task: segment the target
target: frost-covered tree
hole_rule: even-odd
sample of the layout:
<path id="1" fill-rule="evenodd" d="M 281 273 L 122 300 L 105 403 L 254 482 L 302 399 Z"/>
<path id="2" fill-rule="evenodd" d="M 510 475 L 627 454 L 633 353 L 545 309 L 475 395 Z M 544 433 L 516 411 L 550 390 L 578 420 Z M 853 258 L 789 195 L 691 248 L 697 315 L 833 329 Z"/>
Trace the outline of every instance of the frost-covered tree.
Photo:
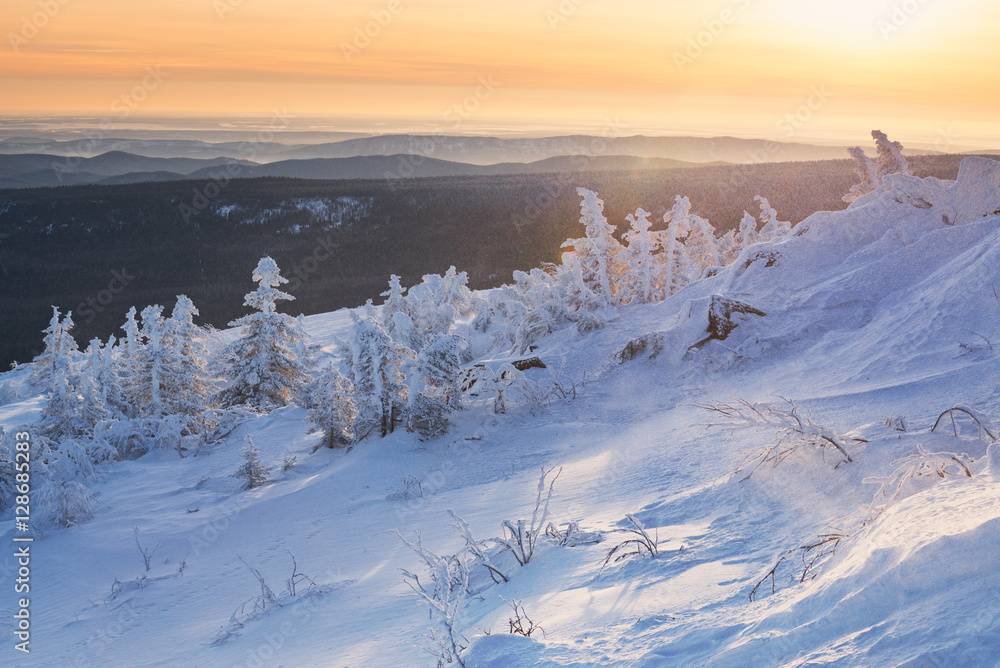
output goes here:
<path id="1" fill-rule="evenodd" d="M 262 486 L 268 482 L 267 474 L 273 469 L 264 466 L 260 459 L 259 449 L 249 435 L 247 435 L 248 445 L 241 451 L 242 464 L 234 475 L 236 477 L 243 478 L 246 482 L 246 489 L 252 489 Z"/>
<path id="2" fill-rule="evenodd" d="M 615 228 L 609 224 L 603 213 L 604 202 L 598 197 L 597 193 L 585 188 L 578 188 L 577 193 L 582 197 L 580 222 L 585 226 L 586 237 L 566 241 L 562 246 L 573 248 L 581 270 L 583 281 L 596 296 L 598 304 L 603 308 L 618 303 L 617 292 L 618 284 L 622 273 L 620 256 L 624 250 L 613 234 Z"/>
<path id="3" fill-rule="evenodd" d="M 127 400 L 128 408 L 126 414 L 130 417 L 137 417 L 140 391 L 138 384 L 137 372 L 140 368 L 142 352 L 144 343 L 137 319 L 137 309 L 133 306 L 128 311 L 125 322 L 121 327 L 125 334 L 124 338 L 119 341 L 118 363 L 122 385 L 122 390 Z"/>
<path id="4" fill-rule="evenodd" d="M 641 208 L 626 217 L 632 229 L 623 236 L 628 245 L 625 254 L 627 268 L 622 290 L 622 303 L 646 303 L 659 300 L 664 297 L 664 285 L 662 267 L 655 255 L 657 244 L 656 235 L 650 231 L 652 223 L 649 219 L 650 213 Z"/>
<path id="5" fill-rule="evenodd" d="M 474 301 L 471 291 L 467 288 L 468 278 L 466 272 L 458 272 L 453 265 L 442 275 L 424 275 L 421 283 L 411 288 L 406 298 L 406 308 L 404 312 L 408 319 L 396 311 L 392 316 L 388 330 L 395 340 L 418 351 L 441 335 L 449 333 L 455 321 L 462 316 L 471 315 L 471 308 Z M 411 321 L 414 329 L 412 333 L 407 331 Z"/>
<path id="6" fill-rule="evenodd" d="M 688 233 L 684 241 L 684 251 L 686 256 L 687 274 L 687 283 L 693 282 L 704 276 L 708 269 L 719 265 L 720 260 L 718 246 L 714 228 L 708 220 L 689 212 L 687 226 Z"/>
<path id="7" fill-rule="evenodd" d="M 737 259 L 741 252 L 746 248 L 762 239 L 761 232 L 757 230 L 758 220 L 748 212 L 744 211 L 744 214 L 737 229 L 731 230 L 718 240 L 719 255 L 721 264 L 726 265 L 730 264 Z"/>
<path id="8" fill-rule="evenodd" d="M 872 136 L 876 143 L 877 156 L 875 160 L 870 159 L 860 147 L 854 147 L 847 149 L 856 162 L 856 172 L 860 180 L 849 191 L 842 199 L 847 202 L 852 202 L 864 195 L 874 191 L 881 185 L 885 176 L 897 173 L 909 175 L 911 174 L 905 158 L 902 153 L 903 146 L 898 142 L 890 141 L 886 134 L 878 130 L 872 130 Z"/>
<path id="9" fill-rule="evenodd" d="M 690 210 L 691 206 L 688 198 L 677 195 L 674 206 L 665 213 L 663 221 L 666 225 L 666 229 L 658 234 L 658 242 L 659 252 L 657 256 L 662 268 L 661 272 L 665 296 L 673 295 L 688 283 L 690 257 L 686 251 L 684 241 L 689 234 Z"/>
<path id="10" fill-rule="evenodd" d="M 46 346 L 47 356 L 43 363 L 47 380 L 47 392 L 38 431 L 46 438 L 58 443 L 63 440 L 76 438 L 85 435 L 89 429 L 83 420 L 83 399 L 79 392 L 79 372 L 75 358 L 80 353 L 71 333 L 73 325 L 70 313 L 53 327 L 50 323 L 47 337 L 49 341 Z M 58 322 L 57 311 L 52 319 Z"/>
<path id="11" fill-rule="evenodd" d="M 98 350 L 95 373 L 95 381 L 100 392 L 101 400 L 111 413 L 112 418 L 117 419 L 128 417 L 131 409 L 125 391 L 123 367 L 121 359 L 121 349 L 116 338 L 112 335 L 105 344 L 101 345 L 100 339 L 94 339 L 90 345 L 98 345 Z"/>
<path id="12" fill-rule="evenodd" d="M 855 171 L 859 178 L 859 182 L 853 185 L 847 194 L 844 195 L 843 200 L 847 202 L 852 202 L 864 195 L 869 193 L 876 189 L 880 182 L 876 168 L 873 162 L 865 153 L 861 147 L 852 147 L 848 149 L 850 154 L 856 161 Z"/>
<path id="13" fill-rule="evenodd" d="M 413 352 L 408 348 L 394 341 L 379 323 L 370 317 L 354 314 L 355 320 L 347 340 L 341 343 L 341 352 L 350 370 L 356 394 L 362 399 L 361 412 L 363 417 L 370 419 L 379 425 L 382 437 L 394 430 L 395 424 L 403 417 L 402 412 L 407 404 L 408 387 L 405 383 L 404 364 L 413 357 Z"/>
<path id="14" fill-rule="evenodd" d="M 115 392 L 116 377 L 107 377 L 104 360 L 103 347 L 101 339 L 93 338 L 84 354 L 79 377 L 79 387 L 81 420 L 91 431 L 99 424 L 110 419 L 115 416 L 116 409 L 110 406 L 107 398 L 109 392 Z"/>
<path id="15" fill-rule="evenodd" d="M 872 130 L 872 136 L 876 143 L 877 158 L 875 162 L 876 172 L 880 183 L 889 174 L 897 174 L 911 175 L 907 162 L 902 153 L 903 147 L 900 143 L 889 140 L 886 134 L 878 130 Z"/>
<path id="16" fill-rule="evenodd" d="M 204 328 L 194 323 L 194 317 L 200 313 L 187 295 L 179 295 L 170 317 L 164 324 L 164 342 L 169 356 L 168 373 L 162 380 L 167 404 L 172 414 L 196 417 L 206 410 L 209 398 L 215 390 L 214 379 L 208 371 L 208 352 L 205 342 L 207 334 Z M 195 421 L 190 421 L 190 426 L 194 429 Z"/>
<path id="17" fill-rule="evenodd" d="M 335 365 L 331 363 L 317 374 L 312 384 L 311 399 L 314 406 L 310 411 L 310 419 L 323 433 L 323 445 L 329 448 L 350 446 L 356 439 L 354 428 L 359 413 L 354 398 L 355 389 L 350 380 L 343 375 Z"/>
<path id="18" fill-rule="evenodd" d="M 141 335 L 146 342 L 139 350 L 132 396 L 141 416 L 159 418 L 172 413 L 169 404 L 169 387 L 176 382 L 178 371 L 168 337 L 166 321 L 162 314 L 163 307 L 158 304 L 145 307 L 141 313 Z"/>
<path id="19" fill-rule="evenodd" d="M 243 336 L 228 346 L 224 352 L 225 374 L 231 384 L 217 395 L 220 403 L 226 407 L 244 405 L 265 409 L 288 404 L 299 391 L 308 378 L 308 372 L 299 359 L 296 349 L 303 334 L 295 318 L 276 311 L 276 301 L 293 300 L 293 296 L 277 289 L 286 282 L 273 258 L 263 257 L 251 276 L 258 284 L 258 288 L 245 296 L 244 304 L 258 311 L 232 322 L 230 326 L 243 328 Z"/>
<path id="20" fill-rule="evenodd" d="M 380 295 L 386 298 L 382 306 L 381 323 L 386 329 L 390 329 L 394 313 L 402 312 L 409 315 L 406 300 L 406 288 L 402 287 L 400 277 L 395 274 L 391 274 L 389 280 L 389 289 Z"/>
<path id="21" fill-rule="evenodd" d="M 585 279 L 583 264 L 580 258 L 575 251 L 563 253 L 561 264 L 555 278 L 564 297 L 564 301 L 567 311 L 573 314 L 573 319 L 578 321 L 583 317 L 606 304 L 598 291 Z"/>
<path id="22" fill-rule="evenodd" d="M 461 408 L 461 349 L 464 341 L 456 335 L 441 335 L 421 352 L 416 365 L 410 385 L 408 420 L 410 428 L 417 430 L 426 436 L 438 435 L 446 430 L 449 424 L 448 415 Z"/>
<path id="23" fill-rule="evenodd" d="M 787 235 L 791 228 L 791 223 L 787 221 L 779 221 L 776 210 L 771 205 L 767 198 L 759 195 L 754 197 L 760 206 L 761 212 L 760 217 L 761 227 L 759 233 L 759 240 L 766 241 L 780 239 Z"/>
<path id="24" fill-rule="evenodd" d="M 74 325 L 71 311 L 61 320 L 59 309 L 53 305 L 53 314 L 48 327 L 43 331 L 44 337 L 44 351 L 34 359 L 33 381 L 44 388 L 50 387 L 59 364 L 73 364 L 75 355 L 79 354 L 79 348 L 72 334 Z"/>

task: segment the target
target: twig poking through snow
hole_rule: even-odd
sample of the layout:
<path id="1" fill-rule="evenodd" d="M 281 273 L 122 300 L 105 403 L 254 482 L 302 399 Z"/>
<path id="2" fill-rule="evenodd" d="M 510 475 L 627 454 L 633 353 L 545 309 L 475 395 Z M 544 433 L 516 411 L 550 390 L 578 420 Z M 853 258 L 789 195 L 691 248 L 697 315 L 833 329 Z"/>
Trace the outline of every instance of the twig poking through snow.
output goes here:
<path id="1" fill-rule="evenodd" d="M 847 440 L 835 434 L 832 430 L 813 421 L 811 413 L 802 414 L 793 400 L 774 395 L 783 400 L 788 407 L 768 406 L 749 402 L 740 398 L 732 398 L 729 403 L 699 404 L 695 406 L 716 416 L 718 421 L 703 425 L 709 428 L 720 428 L 731 433 L 741 429 L 749 428 L 758 431 L 774 430 L 776 442 L 747 456 L 737 467 L 733 473 L 738 473 L 752 465 L 752 469 L 745 479 L 749 478 L 757 468 L 766 462 L 771 462 L 775 467 L 803 445 L 813 445 L 823 448 L 831 446 L 845 458 L 836 465 L 853 461 L 844 444 Z"/>

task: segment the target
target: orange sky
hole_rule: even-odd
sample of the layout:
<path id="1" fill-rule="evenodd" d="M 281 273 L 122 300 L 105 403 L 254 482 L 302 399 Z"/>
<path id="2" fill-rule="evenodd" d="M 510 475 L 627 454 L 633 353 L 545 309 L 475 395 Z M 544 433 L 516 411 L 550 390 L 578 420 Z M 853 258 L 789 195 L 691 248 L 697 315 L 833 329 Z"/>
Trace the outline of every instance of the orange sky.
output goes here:
<path id="1" fill-rule="evenodd" d="M 1000 49 L 996 48 L 1000 3 L 990 0 L 721 0 L 707 2 L 576 0 L 280 0 L 4 0 L 0 9 L 0 115 L 85 114 L 124 120 L 122 95 L 130 119 L 177 114 L 218 115 L 267 115 L 277 107 L 297 116 L 352 119 L 352 129 L 405 130 L 415 123 L 459 133 L 492 130 L 520 131 L 600 130 L 614 117 L 625 134 L 734 134 L 779 138 L 857 140 L 877 126 L 904 140 L 931 145 L 945 133 L 961 144 L 1000 146 Z M 151 66 L 162 75 L 157 81 L 146 73 Z M 490 79 L 493 91 L 481 86 L 480 78 Z M 356 38 L 366 27 L 371 37 Z"/>

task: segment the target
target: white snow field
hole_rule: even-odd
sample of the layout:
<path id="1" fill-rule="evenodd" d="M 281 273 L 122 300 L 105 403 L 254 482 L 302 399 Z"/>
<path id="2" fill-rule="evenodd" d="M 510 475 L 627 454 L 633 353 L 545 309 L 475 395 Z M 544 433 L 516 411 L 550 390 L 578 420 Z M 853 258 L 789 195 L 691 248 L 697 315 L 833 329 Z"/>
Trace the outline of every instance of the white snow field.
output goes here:
<path id="1" fill-rule="evenodd" d="M 534 352 L 549 367 L 526 372 L 541 387 L 560 377 L 569 394 L 533 411 L 515 405 L 504 415 L 472 402 L 447 434 L 427 442 L 403 430 L 362 440 L 350 451 L 319 449 L 303 408 L 282 408 L 244 425 L 273 471 L 270 484 L 245 492 L 234 477 L 245 441 L 243 428 L 206 452 L 181 459 L 169 449 L 103 467 L 92 489 L 99 493 L 95 518 L 68 529 L 54 529 L 31 544 L 31 654 L 14 650 L 14 525 L 9 515 L 0 525 L 5 550 L 0 559 L 0 666 L 434 666 L 437 660 L 420 647 L 432 618 L 404 581 L 401 568 L 426 578 L 423 564 L 392 530 L 440 555 L 456 554 L 466 545 L 447 511 L 462 517 L 478 540 L 500 536 L 502 521 L 532 518 L 541 467 L 563 467 L 552 489 L 549 519 L 562 529 L 571 521 L 602 540 L 571 546 L 540 537 L 533 560 L 521 567 L 502 554 L 494 560 L 509 580 L 494 585 L 478 562 L 454 627 L 470 642 L 461 657 L 467 667 L 576 666 L 1000 666 L 1000 446 L 987 416 L 1000 416 L 1000 163 L 970 157 L 955 183 L 897 175 L 841 212 L 815 213 L 779 242 L 750 246 L 732 265 L 659 303 L 611 309 L 603 327 L 581 334 L 573 325 L 543 338 Z M 750 306 L 767 315 L 737 314 L 727 339 L 706 341 L 713 294 Z M 307 330 L 328 356 L 350 322 L 347 311 L 305 318 Z M 657 541 L 657 556 L 635 555 L 603 565 L 608 551 L 629 538 L 629 514 Z M 767 423 L 721 428 L 722 416 L 698 404 L 755 402 Z M 0 406 L 0 423 L 8 430 L 37 418 L 43 399 L 34 396 Z M 278 600 L 256 615 L 233 613 L 262 589 L 241 558 L 260 573 Z M 500 597 L 518 601 L 539 630 L 528 638 L 508 633 L 511 609 Z M 745 456 L 763 452 L 781 439 L 782 450 L 733 474 Z M 615 355 L 642 336 L 647 346 L 623 363 Z M 805 434 L 788 433 L 790 404 L 793 400 Z M 295 597 L 285 588 L 293 567 L 316 584 L 299 580 Z M 132 527 L 147 550 L 157 547 L 147 573 Z M 281 461 L 294 455 L 299 465 L 282 472 Z M 0 376 L 0 383 L 17 382 L 17 371 Z M 824 436 L 844 446 L 850 462 Z"/>

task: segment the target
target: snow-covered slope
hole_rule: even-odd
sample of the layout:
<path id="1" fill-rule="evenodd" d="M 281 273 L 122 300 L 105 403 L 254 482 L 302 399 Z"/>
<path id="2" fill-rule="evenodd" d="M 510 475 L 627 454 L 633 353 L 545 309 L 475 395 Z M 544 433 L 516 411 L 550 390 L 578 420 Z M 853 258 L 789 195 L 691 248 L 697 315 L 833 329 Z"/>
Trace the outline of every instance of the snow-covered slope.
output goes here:
<path id="1" fill-rule="evenodd" d="M 244 493 L 234 478 L 243 432 L 196 458 L 160 451 L 103 470 L 96 518 L 36 542 L 32 549 L 32 654 L 22 656 L 11 647 L 16 569 L 11 547 L 0 560 L 0 652 L 4 666 L 434 666 L 418 644 L 427 626 L 427 611 L 410 595 L 399 569 L 422 572 L 416 556 L 395 536 L 420 530 L 425 548 L 451 555 L 465 545 L 447 513 L 452 508 L 480 539 L 500 535 L 502 521 L 531 518 L 540 466 L 562 468 L 551 501 L 551 520 L 601 534 L 602 541 L 568 548 L 545 538 L 531 562 L 465 602 L 457 627 L 472 642 L 464 657 L 467 666 L 769 666 L 773 665 L 918 666 L 996 665 L 1000 654 L 1000 445 L 987 456 L 990 439 L 961 412 L 929 431 L 943 410 L 966 405 L 974 415 L 1000 415 L 996 381 L 1000 348 L 1000 163 L 969 158 L 955 183 L 899 177 L 840 213 L 816 213 L 778 243 L 749 247 L 733 265 L 658 304 L 616 309 L 605 326 L 586 334 L 569 329 L 551 335 L 533 352 L 549 367 L 528 372 L 538 384 L 561 383 L 568 395 L 533 413 L 522 408 L 497 416 L 477 405 L 463 412 L 448 435 L 424 443 L 406 432 L 365 440 L 349 452 L 317 451 L 303 409 L 285 408 L 245 425 L 274 471 L 272 484 Z M 846 446 L 851 462 L 815 443 L 804 444 L 781 461 L 732 473 L 745 456 L 775 443 L 777 427 L 720 430 L 715 415 L 696 406 L 735 397 L 776 407 L 783 405 L 784 396 Z M 657 557 L 635 556 L 601 567 L 609 550 L 623 541 L 629 513 L 659 542 Z M 4 387 L 0 424 L 9 429 L 36 417 L 41 402 Z M 307 330 L 328 354 L 350 319 L 342 312 L 306 318 Z M 252 619 L 235 612 L 261 588 L 241 559 L 258 570 L 281 602 Z M 766 315 L 732 314 L 736 326 L 724 340 L 709 338 L 710 315 L 717 318 L 722 304 L 749 306 Z M 510 609 L 500 597 L 518 600 L 543 631 L 528 638 L 507 634 Z M 318 585 L 294 598 L 284 590 L 293 564 Z M 160 545 L 146 573 L 132 526 L 147 549 Z M 632 360 L 616 357 L 629 341 L 647 344 Z M 906 476 L 926 462 L 932 475 Z M 296 456 L 298 465 L 281 472 L 282 460 Z"/>

